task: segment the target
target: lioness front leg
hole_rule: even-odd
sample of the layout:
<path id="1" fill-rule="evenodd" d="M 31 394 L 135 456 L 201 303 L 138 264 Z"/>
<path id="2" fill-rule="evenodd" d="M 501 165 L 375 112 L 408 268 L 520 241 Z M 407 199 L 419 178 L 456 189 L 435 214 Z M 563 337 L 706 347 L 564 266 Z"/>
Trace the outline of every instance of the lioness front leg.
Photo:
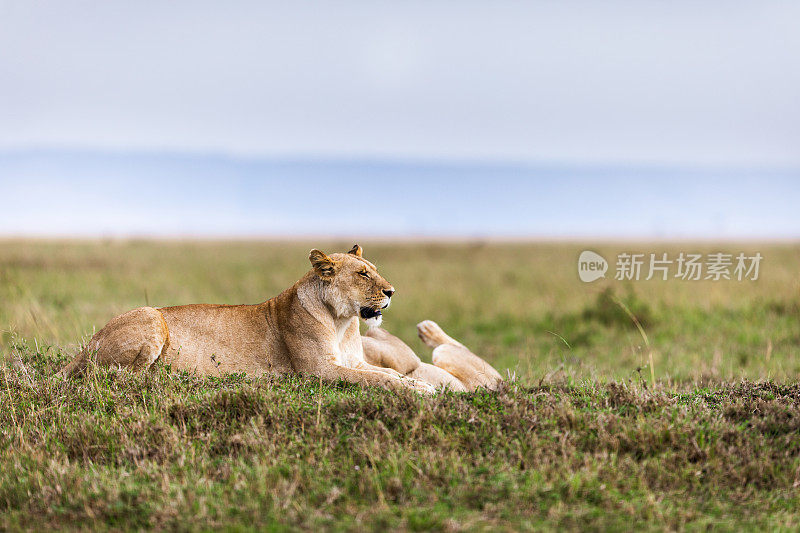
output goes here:
<path id="1" fill-rule="evenodd" d="M 347 327 L 350 331 L 345 344 L 343 353 L 335 336 L 335 328 L 332 327 L 334 335 L 327 339 L 314 339 L 300 331 L 289 331 L 284 337 L 284 341 L 291 354 L 292 367 L 295 371 L 308 373 L 329 380 L 343 379 L 350 382 L 373 386 L 379 386 L 394 390 L 409 389 L 422 393 L 435 393 L 435 389 L 427 384 L 414 379 L 396 376 L 384 369 L 374 370 L 362 367 L 368 364 L 363 359 L 363 353 L 357 328 L 358 324 L 356 320 Z"/>
<path id="2" fill-rule="evenodd" d="M 395 377 L 400 378 L 404 376 L 404 375 L 397 371 L 391 368 L 377 366 L 366 362 L 359 362 L 354 367 L 355 369 L 373 371 L 385 373 Z"/>
<path id="3" fill-rule="evenodd" d="M 392 390 L 410 389 L 423 394 L 435 394 L 435 388 L 428 384 L 415 379 L 403 377 L 398 377 L 383 371 L 350 368 L 335 364 L 325 364 L 310 372 L 328 380 L 334 380 L 343 379 L 349 382 L 372 386 L 380 386 Z"/>

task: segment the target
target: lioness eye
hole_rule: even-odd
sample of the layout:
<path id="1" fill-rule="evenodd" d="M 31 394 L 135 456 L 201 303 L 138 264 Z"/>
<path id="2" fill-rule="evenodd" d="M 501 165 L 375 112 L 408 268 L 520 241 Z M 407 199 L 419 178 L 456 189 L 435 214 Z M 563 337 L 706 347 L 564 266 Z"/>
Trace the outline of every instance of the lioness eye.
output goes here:
<path id="1" fill-rule="evenodd" d="M 370 278 L 369 273 L 366 271 L 359 271 L 358 274 L 368 279 Z"/>

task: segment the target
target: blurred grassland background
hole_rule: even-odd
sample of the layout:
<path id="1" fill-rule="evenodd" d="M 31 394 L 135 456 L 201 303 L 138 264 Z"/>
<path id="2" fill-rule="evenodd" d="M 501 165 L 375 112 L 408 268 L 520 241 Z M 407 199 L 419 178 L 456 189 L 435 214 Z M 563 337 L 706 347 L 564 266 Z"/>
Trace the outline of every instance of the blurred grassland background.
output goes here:
<path id="1" fill-rule="evenodd" d="M 656 378 L 662 384 L 740 379 L 796 381 L 800 371 L 800 243 L 705 242 L 685 243 L 645 242 L 606 243 L 556 242 L 458 242 L 362 241 L 366 255 L 398 290 L 391 309 L 385 315 L 384 327 L 407 342 L 426 361 L 431 353 L 415 336 L 415 323 L 431 318 L 503 372 L 511 371 L 525 382 L 535 384 L 552 378 L 615 380 Z M 2 347 L 5 354 L 16 341 L 53 346 L 54 353 L 70 354 L 115 315 L 142 305 L 164 306 L 191 303 L 257 303 L 281 293 L 308 270 L 307 251 L 316 246 L 327 252 L 348 250 L 352 241 L 286 241 L 54 240 L 10 239 L 0 242 L 0 321 L 3 325 Z M 622 251 L 652 253 L 760 252 L 764 256 L 758 281 L 683 281 L 674 279 L 631 282 L 614 281 L 614 258 Z M 577 257 L 584 248 L 594 250 L 610 261 L 607 279 L 587 284 L 577 278 Z M 649 340 L 649 349 L 634 324 L 617 302 L 623 302 L 640 321 Z M 651 348 L 654 368 L 648 368 Z"/>

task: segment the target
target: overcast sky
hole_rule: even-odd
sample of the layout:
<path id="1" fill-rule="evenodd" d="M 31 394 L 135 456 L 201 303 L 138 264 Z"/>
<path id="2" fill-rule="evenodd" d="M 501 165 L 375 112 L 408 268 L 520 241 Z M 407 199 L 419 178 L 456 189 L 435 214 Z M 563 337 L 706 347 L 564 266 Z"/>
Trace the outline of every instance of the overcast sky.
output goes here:
<path id="1" fill-rule="evenodd" d="M 800 166 L 800 1 L 691 1 L 359 2 L 56 1 L 0 0 L 0 149 L 48 146 L 66 147 L 208 151 L 239 154 L 590 162 Z"/>
<path id="2" fill-rule="evenodd" d="M 0 235 L 373 235 L 721 237 L 800 237 L 800 1 L 575 1 L 271 2 L 0 0 Z M 313 213 L 334 213 L 323 220 Z"/>

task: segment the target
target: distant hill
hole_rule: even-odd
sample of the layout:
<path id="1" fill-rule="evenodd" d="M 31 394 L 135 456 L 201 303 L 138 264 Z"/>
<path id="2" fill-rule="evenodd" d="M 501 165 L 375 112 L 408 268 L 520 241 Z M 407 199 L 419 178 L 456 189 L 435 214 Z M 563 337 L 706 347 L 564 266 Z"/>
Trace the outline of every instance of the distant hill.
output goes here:
<path id="1" fill-rule="evenodd" d="M 800 221 L 795 213 L 800 200 L 800 169 L 740 169 L 551 164 L 298 158 L 253 158 L 200 153 L 119 152 L 52 150 L 0 152 L 0 184 L 5 204 L 0 215 L 0 233 L 7 235 L 280 236 L 284 235 L 477 237 L 780 238 L 800 237 Z"/>

